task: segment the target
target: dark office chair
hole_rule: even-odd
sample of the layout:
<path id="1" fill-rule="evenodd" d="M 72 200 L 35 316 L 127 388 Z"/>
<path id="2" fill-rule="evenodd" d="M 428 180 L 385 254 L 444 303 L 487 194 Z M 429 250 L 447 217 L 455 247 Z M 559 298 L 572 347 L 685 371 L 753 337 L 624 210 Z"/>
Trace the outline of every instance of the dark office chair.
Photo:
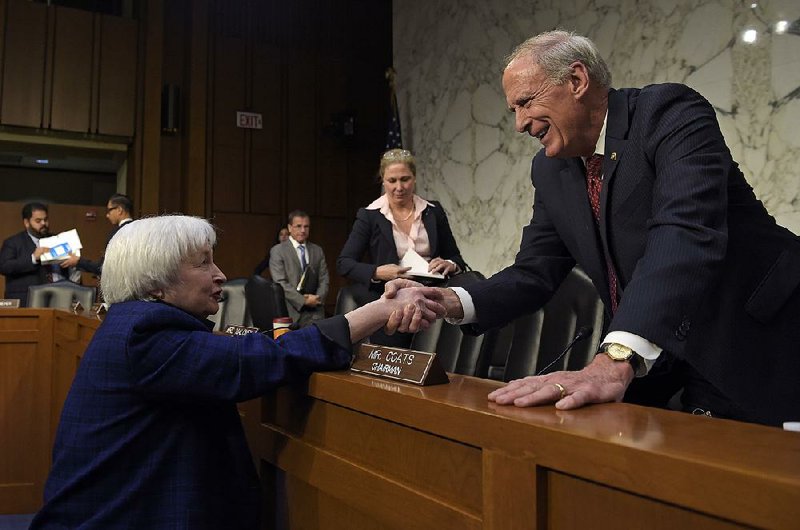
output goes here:
<path id="1" fill-rule="evenodd" d="M 593 330 L 591 336 L 575 344 L 570 352 L 548 369 L 547 373 L 560 370 L 579 370 L 589 363 L 596 352 L 603 329 L 603 306 L 592 283 L 583 271 L 577 268 L 572 270 L 546 306 L 535 313 L 520 317 L 499 331 L 496 343 L 490 355 L 490 364 L 487 374 L 490 378 L 508 381 L 535 374 L 553 361 L 566 347 L 581 327 L 588 326 Z"/>
<path id="2" fill-rule="evenodd" d="M 280 317 L 287 317 L 288 315 L 283 288 L 278 284 L 259 275 L 255 275 L 247 280 L 244 289 L 253 325 L 262 330 L 271 330 L 273 326 L 273 319 Z"/>
<path id="3" fill-rule="evenodd" d="M 209 319 L 215 322 L 214 330 L 219 331 L 230 325 L 252 326 L 252 321 L 249 314 L 248 305 L 245 294 L 245 285 L 247 281 L 244 277 L 225 282 L 222 287 L 224 300 L 220 302 L 218 312 L 214 315 L 210 316 Z"/>
<path id="4" fill-rule="evenodd" d="M 28 289 L 28 307 L 38 307 L 61 308 L 71 309 L 74 302 L 79 301 L 85 310 L 90 309 L 95 300 L 96 294 L 96 288 L 91 286 L 84 286 L 68 281 L 61 281 L 59 282 L 30 286 Z"/>
<path id="5" fill-rule="evenodd" d="M 438 319 L 428 329 L 415 334 L 412 340 L 410 348 L 415 350 L 436 353 L 439 360 L 445 371 L 465 375 L 485 377 L 488 368 L 489 356 L 496 333 L 495 329 L 479 336 L 464 335 L 459 326 L 453 325 Z M 475 270 L 452 277 L 446 285 L 462 287 L 483 279 L 483 275 Z"/>
<path id="6" fill-rule="evenodd" d="M 345 285 L 338 291 L 335 307 L 335 314 L 342 315 L 359 307 L 358 303 L 355 296 L 355 286 L 351 285 Z"/>

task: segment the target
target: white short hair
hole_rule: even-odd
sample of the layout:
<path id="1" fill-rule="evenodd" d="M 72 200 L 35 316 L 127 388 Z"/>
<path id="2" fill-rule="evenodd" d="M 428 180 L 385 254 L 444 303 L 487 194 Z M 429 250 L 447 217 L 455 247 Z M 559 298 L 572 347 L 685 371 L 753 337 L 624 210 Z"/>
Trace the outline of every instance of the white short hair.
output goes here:
<path id="1" fill-rule="evenodd" d="M 101 289 L 105 301 L 111 304 L 124 301 L 152 299 L 152 292 L 176 284 L 181 264 L 205 247 L 213 247 L 216 242 L 215 227 L 203 218 L 179 215 L 167 215 L 140 219 L 126 224 L 116 233 L 107 246 L 101 277 Z"/>
<path id="2" fill-rule="evenodd" d="M 581 62 L 587 68 L 590 78 L 601 86 L 607 88 L 611 87 L 612 79 L 610 71 L 595 44 L 588 38 L 569 31 L 555 30 L 542 33 L 528 39 L 516 47 L 506 59 L 505 71 L 513 61 L 524 56 L 530 57 L 543 71 L 547 80 L 554 85 L 560 85 L 567 81 L 572 71 L 571 64 L 576 61 Z"/>

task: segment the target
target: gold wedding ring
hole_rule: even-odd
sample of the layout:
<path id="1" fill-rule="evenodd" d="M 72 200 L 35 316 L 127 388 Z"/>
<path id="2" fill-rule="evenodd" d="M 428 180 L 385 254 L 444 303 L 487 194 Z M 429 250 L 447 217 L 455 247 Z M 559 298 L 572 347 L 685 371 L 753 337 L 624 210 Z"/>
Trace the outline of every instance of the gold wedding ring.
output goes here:
<path id="1" fill-rule="evenodd" d="M 560 394 L 559 396 L 559 400 L 563 399 L 566 395 L 566 390 L 564 386 L 559 383 L 553 383 L 553 387 L 554 386 L 558 389 Z"/>

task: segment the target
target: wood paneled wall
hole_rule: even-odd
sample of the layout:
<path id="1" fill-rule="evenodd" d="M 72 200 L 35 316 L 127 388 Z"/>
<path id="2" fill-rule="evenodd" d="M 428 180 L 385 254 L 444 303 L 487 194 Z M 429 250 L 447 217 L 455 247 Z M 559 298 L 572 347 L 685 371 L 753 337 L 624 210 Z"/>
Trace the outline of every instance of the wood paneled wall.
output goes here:
<path id="1" fill-rule="evenodd" d="M 134 200 L 137 215 L 180 212 L 213 218 L 222 231 L 216 257 L 229 278 L 247 276 L 266 253 L 288 212 L 299 207 L 312 215 L 311 239 L 324 248 L 333 282 L 327 305 L 331 310 L 342 279 L 335 274 L 335 260 L 349 232 L 357 208 L 371 202 L 379 192 L 374 177 L 385 139 L 389 95 L 383 71 L 392 63 L 392 0 L 238 0 L 143 0 L 138 3 L 137 21 L 18 0 L 0 0 L 0 53 L 4 57 L 0 90 L 0 125 L 22 127 L 37 135 L 44 129 L 130 137 L 127 190 Z M 178 88 L 178 132 L 166 133 L 161 129 L 162 89 L 167 84 Z M 236 111 L 258 112 L 264 117 L 262 130 L 237 128 Z M 353 134 L 344 134 L 341 125 L 343 117 L 353 118 Z"/>
<path id="2" fill-rule="evenodd" d="M 21 127 L 78 133 L 132 137 L 134 133 L 137 22 L 133 20 L 96 14 L 85 11 L 41 4 L 23 0 L 0 0 L 0 41 L 2 48 L 2 80 L 0 84 L 0 124 Z"/>
<path id="3" fill-rule="evenodd" d="M 248 276 L 266 253 L 288 212 L 298 207 L 312 216 L 311 239 L 325 249 L 333 284 L 328 304 L 331 308 L 342 279 L 335 274 L 335 260 L 349 232 L 357 208 L 370 202 L 379 192 L 373 178 L 385 138 L 388 93 L 383 71 L 391 64 L 391 1 L 299 0 L 295 2 L 260 0 L 233 2 L 218 0 L 164 0 L 161 82 L 177 86 L 181 94 L 179 133 L 161 136 L 158 158 L 160 173 L 157 184 L 141 183 L 142 204 L 158 203 L 158 211 L 179 211 L 211 217 L 222 230 L 215 258 L 229 278 Z M 259 112 L 263 117 L 263 129 L 241 129 L 236 125 L 236 111 Z M 345 137 L 336 122 L 346 115 L 355 117 L 354 135 Z M 148 13 L 148 24 L 158 14 Z"/>

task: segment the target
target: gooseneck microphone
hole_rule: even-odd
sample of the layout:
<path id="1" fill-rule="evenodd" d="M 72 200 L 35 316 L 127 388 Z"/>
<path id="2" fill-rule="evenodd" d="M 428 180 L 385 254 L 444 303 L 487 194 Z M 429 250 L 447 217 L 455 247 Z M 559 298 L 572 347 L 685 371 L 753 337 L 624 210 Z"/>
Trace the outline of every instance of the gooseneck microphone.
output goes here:
<path id="1" fill-rule="evenodd" d="M 544 374 L 547 370 L 564 357 L 572 348 L 576 343 L 589 337 L 593 333 L 593 328 L 589 326 L 581 326 L 578 330 L 575 335 L 562 352 L 551 362 L 534 375 L 538 376 Z"/>

